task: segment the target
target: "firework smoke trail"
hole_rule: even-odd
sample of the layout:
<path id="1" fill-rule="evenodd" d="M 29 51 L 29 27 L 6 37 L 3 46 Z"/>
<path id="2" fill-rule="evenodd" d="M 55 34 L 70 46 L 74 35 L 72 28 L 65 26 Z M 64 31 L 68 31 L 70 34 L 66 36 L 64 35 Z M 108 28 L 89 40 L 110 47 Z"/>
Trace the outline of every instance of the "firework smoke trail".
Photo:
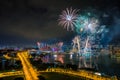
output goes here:
<path id="1" fill-rule="evenodd" d="M 84 54 L 85 54 L 88 47 L 89 36 L 88 38 L 87 36 L 87 39 L 85 43 Z"/>
<path id="2" fill-rule="evenodd" d="M 85 46 L 83 54 L 86 55 L 88 46 L 89 37 L 87 37 L 87 39 L 85 43 Z M 83 57 L 84 59 L 84 66 L 87 67 L 88 67 L 86 61 L 85 56 Z"/>
<path id="3" fill-rule="evenodd" d="M 69 31 L 69 29 L 73 31 L 74 29 L 75 22 L 77 17 L 77 12 L 80 10 L 69 8 L 71 9 L 66 8 L 66 10 L 63 10 L 61 15 L 59 17 L 59 25 L 61 25 Z"/>

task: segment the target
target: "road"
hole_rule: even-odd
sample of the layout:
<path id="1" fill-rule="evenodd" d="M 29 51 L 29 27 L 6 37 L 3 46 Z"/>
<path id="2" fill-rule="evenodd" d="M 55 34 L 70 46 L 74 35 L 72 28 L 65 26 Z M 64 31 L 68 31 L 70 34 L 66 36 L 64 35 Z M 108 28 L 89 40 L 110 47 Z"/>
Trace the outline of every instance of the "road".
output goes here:
<path id="1" fill-rule="evenodd" d="M 28 59 L 28 52 L 26 51 L 22 52 L 17 53 L 18 56 L 22 63 L 23 67 L 23 71 L 25 75 L 26 80 L 38 80 L 40 79 L 36 76 L 38 76 L 37 73 L 33 67 L 30 63 Z"/>
<path id="2" fill-rule="evenodd" d="M 13 72 L 6 72 L 0 73 L 0 79 L 2 77 L 15 76 L 19 75 L 23 75 L 23 71 L 15 71 Z"/>

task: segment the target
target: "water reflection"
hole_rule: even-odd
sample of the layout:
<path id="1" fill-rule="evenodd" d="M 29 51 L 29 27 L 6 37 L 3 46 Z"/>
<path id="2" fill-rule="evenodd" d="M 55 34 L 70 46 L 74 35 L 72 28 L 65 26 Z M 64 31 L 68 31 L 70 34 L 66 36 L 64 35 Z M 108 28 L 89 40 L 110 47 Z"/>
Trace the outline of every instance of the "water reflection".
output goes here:
<path id="1" fill-rule="evenodd" d="M 61 63 L 64 64 L 64 54 L 55 54 L 51 55 L 53 56 L 53 62 L 55 62 L 56 61 Z M 51 59 L 52 59 L 52 58 L 51 57 Z"/>
<path id="2" fill-rule="evenodd" d="M 44 60 L 42 61 L 52 63 L 57 61 L 58 62 L 62 63 L 63 64 L 71 64 L 75 65 L 74 64 L 78 66 L 78 68 L 85 67 L 85 63 L 84 65 L 85 60 L 86 60 L 86 65 L 87 67 L 91 67 L 91 66 L 95 68 L 99 71 L 103 73 L 105 73 L 112 76 L 115 75 L 120 76 L 120 68 L 119 70 L 120 66 L 120 59 L 111 59 L 110 55 L 108 54 L 106 55 L 102 54 L 98 56 L 92 56 L 92 57 L 88 59 L 83 59 L 85 58 L 77 55 L 79 54 L 73 53 L 75 54 L 66 54 L 60 53 L 62 54 L 58 53 L 60 54 L 48 54 L 43 58 Z M 89 60 L 90 59 L 92 60 Z"/>

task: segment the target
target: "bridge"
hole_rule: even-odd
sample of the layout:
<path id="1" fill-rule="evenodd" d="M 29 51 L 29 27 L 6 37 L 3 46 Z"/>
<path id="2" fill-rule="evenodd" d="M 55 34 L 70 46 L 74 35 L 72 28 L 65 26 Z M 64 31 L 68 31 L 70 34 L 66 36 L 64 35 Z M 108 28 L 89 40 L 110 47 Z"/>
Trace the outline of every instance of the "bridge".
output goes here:
<path id="1" fill-rule="evenodd" d="M 22 52 L 18 52 L 17 55 L 21 61 L 23 66 L 23 71 L 25 75 L 26 80 L 38 80 L 40 79 L 36 76 L 38 76 L 35 70 L 31 64 L 30 63 L 28 58 L 29 56 L 28 57 L 28 52 L 26 51 Z"/>

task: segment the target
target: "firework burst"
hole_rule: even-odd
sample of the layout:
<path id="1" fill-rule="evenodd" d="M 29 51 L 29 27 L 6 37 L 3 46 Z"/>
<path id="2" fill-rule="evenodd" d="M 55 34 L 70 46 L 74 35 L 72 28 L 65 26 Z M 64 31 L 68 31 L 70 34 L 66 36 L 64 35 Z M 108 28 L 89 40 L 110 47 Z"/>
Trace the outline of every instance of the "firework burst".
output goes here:
<path id="1" fill-rule="evenodd" d="M 77 12 L 80 10 L 69 8 L 71 9 L 66 8 L 66 10 L 63 10 L 61 15 L 59 17 L 59 25 L 61 25 L 68 30 L 74 30 L 74 27 L 77 16 Z"/>
<path id="2" fill-rule="evenodd" d="M 99 25 L 99 22 L 97 18 L 88 16 L 89 15 L 79 15 L 77 18 L 75 26 L 76 27 L 76 31 L 77 33 L 81 33 L 81 30 L 83 33 L 83 30 L 88 32 L 89 30 L 91 33 L 95 33 L 96 31 L 96 27 L 100 26 Z"/>

